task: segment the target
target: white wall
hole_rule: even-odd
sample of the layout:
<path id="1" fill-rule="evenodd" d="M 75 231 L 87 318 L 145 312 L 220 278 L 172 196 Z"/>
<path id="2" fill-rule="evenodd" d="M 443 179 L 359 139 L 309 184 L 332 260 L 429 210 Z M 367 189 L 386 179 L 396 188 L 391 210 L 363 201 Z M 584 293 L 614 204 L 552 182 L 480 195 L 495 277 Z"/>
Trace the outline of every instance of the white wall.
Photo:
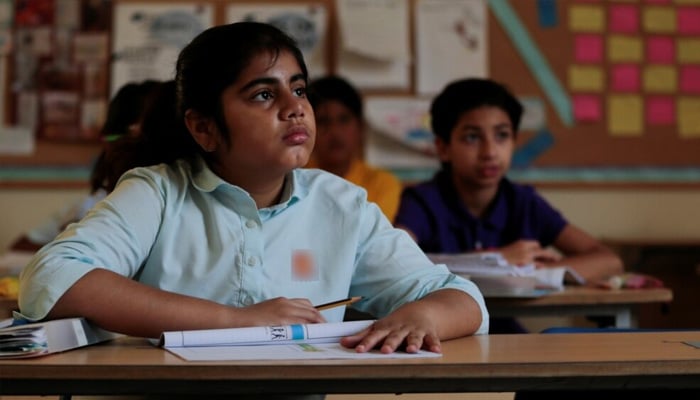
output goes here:
<path id="1" fill-rule="evenodd" d="M 540 189 L 540 192 L 573 223 L 599 238 L 636 239 L 646 238 L 676 240 L 700 240 L 700 214 L 697 210 L 700 205 L 700 189 L 569 189 Z M 87 189 L 10 189 L 2 188 L 0 192 L 1 223 L 0 228 L 0 249 L 6 248 L 14 238 L 68 202 L 78 198 L 86 193 Z"/>

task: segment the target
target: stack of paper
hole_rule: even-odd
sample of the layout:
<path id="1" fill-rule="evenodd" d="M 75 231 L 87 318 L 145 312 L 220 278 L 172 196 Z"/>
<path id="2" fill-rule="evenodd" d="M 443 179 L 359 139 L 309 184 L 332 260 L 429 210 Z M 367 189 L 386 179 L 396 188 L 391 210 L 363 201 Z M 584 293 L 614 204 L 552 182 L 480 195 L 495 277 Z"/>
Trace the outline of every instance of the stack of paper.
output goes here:
<path id="1" fill-rule="evenodd" d="M 40 356 L 81 347 L 115 338 L 116 334 L 101 329 L 91 324 L 83 318 L 68 318 L 37 323 L 25 324 L 14 326 L 8 326 L 0 328 L 0 359 L 7 358 L 24 358 Z M 14 320 L 1 321 L 7 325 Z"/>
<path id="2" fill-rule="evenodd" d="M 456 274 L 467 277 L 477 285 L 485 296 L 540 296 L 550 291 L 563 289 L 565 283 L 583 284 L 584 280 L 573 270 L 565 266 L 559 267 L 536 268 L 534 264 L 518 265 L 510 264 L 499 252 L 481 252 L 479 253 L 440 254 L 431 253 L 427 255 L 435 264 L 445 264 L 449 270 Z"/>

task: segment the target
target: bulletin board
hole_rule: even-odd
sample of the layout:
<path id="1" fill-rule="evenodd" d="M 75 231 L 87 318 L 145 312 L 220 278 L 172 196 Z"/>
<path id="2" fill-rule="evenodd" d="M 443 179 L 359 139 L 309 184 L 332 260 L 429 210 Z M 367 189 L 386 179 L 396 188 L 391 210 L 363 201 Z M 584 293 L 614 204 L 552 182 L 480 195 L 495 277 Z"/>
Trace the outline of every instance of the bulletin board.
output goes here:
<path id="1" fill-rule="evenodd" d="M 214 24 L 227 23 L 235 14 L 228 7 L 247 4 L 286 8 L 295 5 L 302 7 L 317 6 L 316 23 L 324 23 L 317 53 L 309 57 L 314 71 L 343 73 L 347 68 L 345 63 L 358 59 L 377 58 L 367 65 L 379 68 L 377 77 L 365 72 L 367 85 L 359 85 L 368 100 L 383 96 L 414 100 L 422 125 L 428 126 L 426 115 L 432 93 L 422 91 L 420 77 L 421 59 L 418 53 L 417 11 L 426 6 L 457 3 L 486 10 L 482 20 L 475 21 L 483 26 L 486 66 L 482 72 L 471 55 L 454 54 L 443 61 L 464 66 L 464 74 L 488 76 L 507 85 L 525 103 L 539 105 L 540 123 L 526 125 L 519 136 L 511 174 L 514 179 L 542 185 L 671 185 L 694 186 L 700 183 L 700 0 L 385 0 L 368 2 L 364 0 L 268 0 L 263 1 L 241 0 L 111 0 L 112 4 L 142 5 L 197 4 L 214 8 Z M 387 35 L 406 36 L 406 47 L 386 48 L 399 62 L 387 63 L 377 53 L 346 58 L 342 55 L 343 25 L 338 14 L 345 9 L 337 1 L 356 6 L 381 5 L 394 14 L 373 23 L 371 14 L 348 25 L 352 31 L 365 33 L 371 42 L 372 28 L 384 24 Z M 9 165 L 38 166 L 75 166 L 78 153 L 81 166 L 99 147 L 40 140 L 34 155 L 23 157 L 0 156 L 0 173 Z M 432 170 L 424 165 L 396 170 L 400 176 L 407 171 L 413 179 L 430 177 Z M 457 30 L 465 41 L 471 40 L 464 31 L 474 27 L 466 24 Z M 263 20 L 270 17 L 265 11 L 254 15 Z M 441 65 L 432 60 L 435 68 Z"/>
<path id="2" fill-rule="evenodd" d="M 700 183 L 700 0 L 649 1 L 511 1 L 491 0 L 489 6 L 490 76 L 506 84 L 519 95 L 540 97 L 545 104 L 546 124 L 538 131 L 523 132 L 514 161 L 514 176 L 537 182 L 610 183 L 622 184 L 649 183 Z"/>

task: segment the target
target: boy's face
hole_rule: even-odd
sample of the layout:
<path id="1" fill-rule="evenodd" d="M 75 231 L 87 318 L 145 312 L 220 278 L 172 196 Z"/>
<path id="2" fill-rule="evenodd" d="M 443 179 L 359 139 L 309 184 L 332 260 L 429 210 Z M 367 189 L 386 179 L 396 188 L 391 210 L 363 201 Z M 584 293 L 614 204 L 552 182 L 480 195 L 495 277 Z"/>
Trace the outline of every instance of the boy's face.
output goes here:
<path id="1" fill-rule="evenodd" d="M 452 167 L 452 173 L 462 184 L 468 187 L 481 188 L 497 186 L 499 181 L 508 171 L 515 144 L 515 134 L 508 114 L 498 107 L 484 106 L 463 113 L 452 130 L 449 145 L 438 139 L 436 143 L 441 161 L 450 163 Z"/>
<path id="2" fill-rule="evenodd" d="M 317 132 L 316 146 L 314 150 L 314 155 L 321 168 L 330 167 L 338 165 L 347 165 L 360 153 L 362 144 L 362 123 L 350 109 L 337 100 L 329 100 L 321 103 L 315 111 Z"/>
<path id="3" fill-rule="evenodd" d="M 315 123 L 312 108 L 306 96 L 306 80 L 295 58 L 290 52 L 282 51 L 276 60 L 268 51 L 261 53 L 252 59 L 249 65 L 244 69 L 236 82 L 224 90 L 221 97 L 224 121 L 230 141 L 229 146 L 219 137 L 214 156 L 216 161 L 215 172 L 231 183 L 257 181 L 262 183 L 268 179 L 276 179 L 293 169 L 305 165 L 313 148 L 315 139 Z"/>

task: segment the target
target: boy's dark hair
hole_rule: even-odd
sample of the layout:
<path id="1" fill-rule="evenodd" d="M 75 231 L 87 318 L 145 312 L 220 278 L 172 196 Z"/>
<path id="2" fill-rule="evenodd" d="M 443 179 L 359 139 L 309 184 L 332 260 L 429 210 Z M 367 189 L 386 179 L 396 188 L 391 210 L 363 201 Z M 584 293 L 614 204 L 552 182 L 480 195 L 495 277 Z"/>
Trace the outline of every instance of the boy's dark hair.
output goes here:
<path id="1" fill-rule="evenodd" d="M 523 111 L 523 107 L 516 97 L 512 95 L 504 85 L 489 79 L 471 78 L 451 82 L 442 91 L 433 101 L 430 109 L 432 130 L 434 134 L 446 143 L 450 142 L 451 131 L 463 113 L 484 106 L 493 106 L 501 109 L 508 114 L 515 134 L 517 133 Z"/>
<path id="2" fill-rule="evenodd" d="M 309 100 L 313 108 L 315 109 L 322 104 L 328 101 L 338 101 L 346 107 L 360 120 L 363 118 L 363 105 L 362 98 L 358 90 L 354 87 L 346 80 L 338 76 L 326 76 L 312 81 L 308 87 L 307 91 Z"/>

